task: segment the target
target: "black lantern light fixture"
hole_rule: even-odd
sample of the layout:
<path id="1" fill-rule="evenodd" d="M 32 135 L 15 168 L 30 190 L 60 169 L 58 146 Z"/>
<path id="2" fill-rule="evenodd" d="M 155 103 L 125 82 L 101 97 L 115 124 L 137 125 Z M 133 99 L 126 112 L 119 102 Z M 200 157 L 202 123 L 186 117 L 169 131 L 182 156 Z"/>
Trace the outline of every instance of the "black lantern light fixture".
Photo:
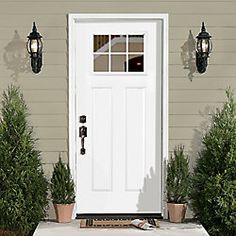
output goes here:
<path id="1" fill-rule="evenodd" d="M 210 52 L 211 54 L 212 47 L 212 43 L 210 39 L 211 37 L 207 31 L 206 33 L 206 29 L 203 21 L 202 23 L 201 32 L 200 32 L 196 38 L 197 38 L 196 47 L 196 66 L 199 73 L 204 73 L 206 70 L 208 63 L 208 59 Z"/>
<path id="2" fill-rule="evenodd" d="M 29 35 L 28 37 L 27 48 L 29 55 L 30 53 L 31 60 L 31 64 L 32 70 L 34 73 L 38 73 L 41 71 L 42 63 L 42 47 L 43 49 L 42 37 L 38 31 L 37 33 L 37 29 L 35 23 L 34 21 L 32 31 Z"/>

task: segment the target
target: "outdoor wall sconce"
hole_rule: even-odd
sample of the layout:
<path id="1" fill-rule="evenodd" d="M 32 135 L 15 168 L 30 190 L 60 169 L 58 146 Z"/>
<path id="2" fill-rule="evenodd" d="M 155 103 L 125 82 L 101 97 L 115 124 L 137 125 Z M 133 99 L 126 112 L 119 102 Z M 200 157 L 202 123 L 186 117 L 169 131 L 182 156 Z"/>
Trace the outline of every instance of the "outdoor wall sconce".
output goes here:
<path id="1" fill-rule="evenodd" d="M 31 64 L 32 70 L 34 73 L 38 73 L 41 71 L 42 63 L 42 47 L 43 49 L 42 37 L 38 31 L 37 33 L 37 29 L 35 23 L 34 21 L 32 31 L 29 35 L 28 37 L 27 48 L 29 55 L 30 53 L 31 60 Z"/>
<path id="2" fill-rule="evenodd" d="M 197 38 L 196 47 L 196 63 L 197 71 L 200 73 L 204 73 L 206 70 L 208 63 L 208 59 L 210 52 L 211 54 L 212 47 L 212 43 L 210 39 L 211 37 L 207 31 L 206 33 L 206 29 L 204 25 L 204 22 L 202 22 L 202 26 L 201 31 L 196 38 Z"/>

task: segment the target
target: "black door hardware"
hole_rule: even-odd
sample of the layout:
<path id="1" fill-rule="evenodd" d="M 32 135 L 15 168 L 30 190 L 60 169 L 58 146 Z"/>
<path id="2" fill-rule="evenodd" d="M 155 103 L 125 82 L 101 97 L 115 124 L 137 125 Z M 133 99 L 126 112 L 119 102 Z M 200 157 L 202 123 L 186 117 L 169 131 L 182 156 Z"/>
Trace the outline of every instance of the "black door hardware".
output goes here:
<path id="1" fill-rule="evenodd" d="M 81 145 L 80 154 L 83 155 L 86 153 L 86 149 L 84 147 L 84 140 L 86 136 L 87 138 L 87 127 L 84 126 L 84 125 L 80 127 L 79 128 L 79 136 L 81 139 Z M 85 123 L 86 123 L 86 117 L 85 115 L 81 115 L 79 118 L 79 122 L 83 124 Z"/>
<path id="2" fill-rule="evenodd" d="M 80 118 L 80 123 L 86 123 L 86 116 L 85 115 L 81 115 Z"/>

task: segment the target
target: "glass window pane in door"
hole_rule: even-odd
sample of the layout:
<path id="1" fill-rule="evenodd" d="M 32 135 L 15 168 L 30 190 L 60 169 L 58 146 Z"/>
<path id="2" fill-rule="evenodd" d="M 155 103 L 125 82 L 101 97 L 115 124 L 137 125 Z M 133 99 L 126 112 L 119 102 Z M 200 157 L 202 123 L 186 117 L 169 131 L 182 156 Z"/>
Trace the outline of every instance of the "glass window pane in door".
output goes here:
<path id="1" fill-rule="evenodd" d="M 108 62 L 109 56 L 107 55 L 99 54 L 95 54 L 97 55 L 94 55 L 94 72 L 108 72 L 109 70 L 109 60 Z"/>
<path id="2" fill-rule="evenodd" d="M 128 68 L 128 72 L 144 72 L 144 60 L 143 55 L 129 55 Z"/>
<path id="3" fill-rule="evenodd" d="M 109 50 L 109 35 L 95 35 L 93 36 L 94 52 L 108 52 Z"/>
<path id="4" fill-rule="evenodd" d="M 131 52 L 143 52 L 144 50 L 144 35 L 129 35 L 128 42 L 129 42 L 128 45 L 128 51 Z"/>
<path id="5" fill-rule="evenodd" d="M 111 55 L 111 71 L 114 72 L 125 72 L 126 70 L 126 55 Z"/>
<path id="6" fill-rule="evenodd" d="M 126 35 L 111 35 L 111 52 L 126 52 Z"/>

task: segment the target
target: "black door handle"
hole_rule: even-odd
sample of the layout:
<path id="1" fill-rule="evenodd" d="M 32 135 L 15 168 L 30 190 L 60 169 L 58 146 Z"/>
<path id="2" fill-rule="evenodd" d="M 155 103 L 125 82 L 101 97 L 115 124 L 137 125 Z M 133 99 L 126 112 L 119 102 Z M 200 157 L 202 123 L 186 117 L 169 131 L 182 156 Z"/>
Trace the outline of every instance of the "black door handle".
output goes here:
<path id="1" fill-rule="evenodd" d="M 79 136 L 81 139 L 81 145 L 80 154 L 83 155 L 86 153 L 86 149 L 84 147 L 84 141 L 86 136 L 87 138 L 87 127 L 83 126 L 82 125 L 79 129 Z"/>
<path id="2" fill-rule="evenodd" d="M 80 154 L 83 155 L 86 153 L 86 148 L 85 150 L 84 145 L 85 137 L 87 137 L 87 127 L 83 125 L 84 126 L 79 127 L 79 136 L 81 139 L 81 145 Z M 86 124 L 86 117 L 85 115 L 81 115 L 80 118 L 80 123 L 84 124 L 85 122 Z"/>

